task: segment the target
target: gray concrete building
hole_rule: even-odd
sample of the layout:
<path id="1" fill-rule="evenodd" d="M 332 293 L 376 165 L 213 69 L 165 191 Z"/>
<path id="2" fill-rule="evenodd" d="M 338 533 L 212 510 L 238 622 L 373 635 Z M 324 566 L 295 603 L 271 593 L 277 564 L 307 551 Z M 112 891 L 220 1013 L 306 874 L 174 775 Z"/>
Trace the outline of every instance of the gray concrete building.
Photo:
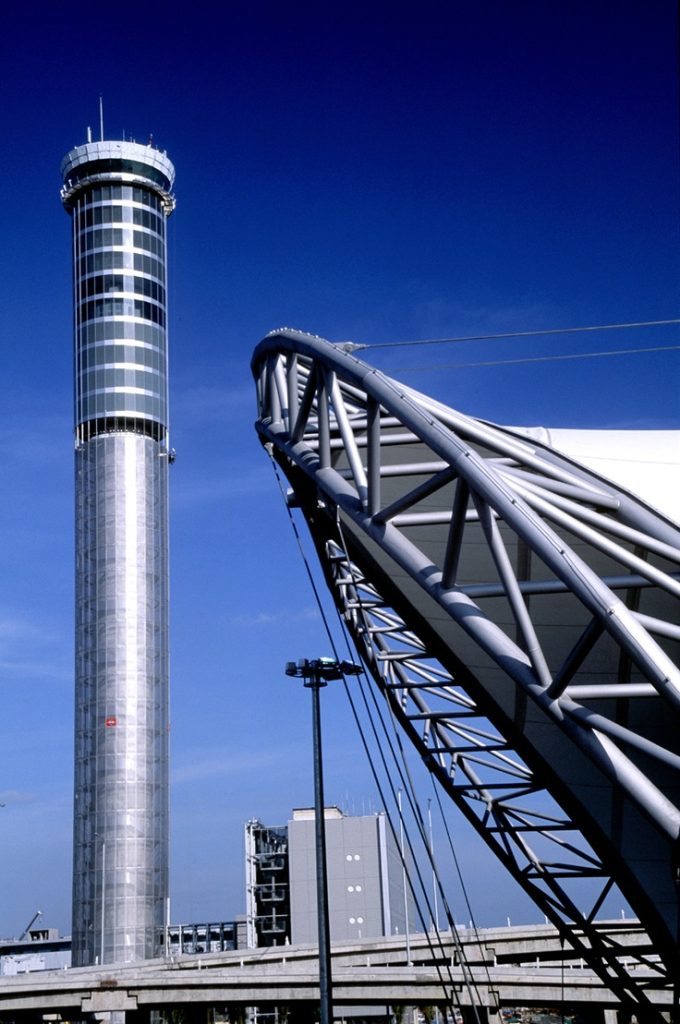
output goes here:
<path id="1" fill-rule="evenodd" d="M 166 222 L 174 207 L 174 168 L 164 151 L 130 141 L 104 141 L 76 146 L 62 160 L 62 203 L 71 217 L 73 242 L 76 502 L 76 678 L 74 851 L 73 874 L 73 965 L 131 961 L 154 955 L 165 921 L 168 887 L 168 548 L 167 473 L 172 454 L 168 446 Z"/>
<path id="2" fill-rule="evenodd" d="M 404 933 L 407 927 L 403 869 L 400 854 L 384 812 L 370 815 L 347 816 L 336 807 L 326 807 L 325 812 L 329 906 L 331 943 Z M 246 824 L 246 884 L 248 944 L 252 946 L 291 943 L 314 943 L 318 941 L 314 809 L 295 809 L 286 826 L 269 827 L 254 819 Z M 409 927 L 414 928 L 414 917 L 409 898 Z"/>
<path id="3" fill-rule="evenodd" d="M 18 939 L 0 939 L 0 976 L 9 977 L 39 971 L 64 969 L 71 966 L 71 937 L 61 937 L 57 928 L 38 927 L 29 929 Z"/>

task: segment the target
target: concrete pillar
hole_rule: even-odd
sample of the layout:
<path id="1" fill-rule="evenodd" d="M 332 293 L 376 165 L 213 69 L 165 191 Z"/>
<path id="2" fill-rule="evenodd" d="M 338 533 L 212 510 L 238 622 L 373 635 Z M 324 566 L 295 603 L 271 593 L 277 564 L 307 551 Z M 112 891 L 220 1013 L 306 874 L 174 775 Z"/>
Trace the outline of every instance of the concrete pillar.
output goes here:
<path id="1" fill-rule="evenodd" d="M 151 1024 L 152 1018 L 152 1014 L 157 1023 L 159 1024 L 159 1014 L 147 1008 L 142 1009 L 132 1010 L 125 1011 L 125 1019 L 124 1024 Z"/>
<path id="2" fill-rule="evenodd" d="M 241 1004 L 226 1004 L 225 1008 L 230 1024 L 245 1024 L 247 1017 L 247 1008 Z M 214 1008 L 211 1008 L 207 1024 L 213 1024 L 215 1019 Z"/>
<path id="3" fill-rule="evenodd" d="M 166 1020 L 170 1020 L 172 1011 L 179 1010 L 181 1015 L 182 1024 L 209 1024 L 212 1020 L 212 1008 L 200 1003 L 194 1004 L 184 1004 L 175 1007 L 167 1006 L 164 1011 L 164 1016 Z"/>
<path id="4" fill-rule="evenodd" d="M 618 1024 L 659 1024 L 659 1013 L 662 1020 L 668 1020 L 670 1024 L 677 1024 L 680 1020 L 677 1007 L 666 1010 L 657 1009 L 652 1007 L 649 1011 L 639 1008 L 635 1010 L 621 1009 L 616 1011 Z"/>
<path id="5" fill-rule="evenodd" d="M 476 1007 L 464 1006 L 461 1009 L 463 1024 L 489 1024 L 489 1011 L 487 1007 L 483 1006 Z"/>
<path id="6" fill-rule="evenodd" d="M 318 1001 L 305 1001 L 299 1000 L 289 1004 L 289 1011 L 288 1024 L 311 1024 L 319 1019 L 319 1005 Z"/>
<path id="7" fill-rule="evenodd" d="M 580 1003 L 574 1005 L 574 1024 L 605 1024 L 605 1009 L 591 1004 Z"/>

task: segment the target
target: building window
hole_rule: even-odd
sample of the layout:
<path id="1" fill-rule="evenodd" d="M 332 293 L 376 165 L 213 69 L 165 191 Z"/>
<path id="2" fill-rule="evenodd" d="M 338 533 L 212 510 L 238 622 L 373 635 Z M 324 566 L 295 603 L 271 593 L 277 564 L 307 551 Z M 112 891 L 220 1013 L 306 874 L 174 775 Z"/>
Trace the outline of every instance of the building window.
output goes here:
<path id="1" fill-rule="evenodd" d="M 106 247 L 113 245 L 123 245 L 123 230 L 120 228 L 105 228 L 93 230 L 80 235 L 79 240 L 80 247 L 82 251 Z"/>
<path id="2" fill-rule="evenodd" d="M 134 247 L 145 250 L 152 253 L 162 259 L 164 259 L 164 243 L 162 239 L 145 231 L 134 229 L 133 238 Z"/>

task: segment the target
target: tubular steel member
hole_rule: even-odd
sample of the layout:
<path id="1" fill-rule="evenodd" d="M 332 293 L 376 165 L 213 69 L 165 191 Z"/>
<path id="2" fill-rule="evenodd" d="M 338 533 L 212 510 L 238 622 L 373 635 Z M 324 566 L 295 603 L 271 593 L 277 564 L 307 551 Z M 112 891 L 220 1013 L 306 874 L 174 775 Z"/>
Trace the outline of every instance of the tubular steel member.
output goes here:
<path id="1" fill-rule="evenodd" d="M 523 433 L 471 419 L 390 379 L 337 346 L 300 332 L 281 330 L 264 338 L 251 360 L 258 393 L 257 432 L 287 476 L 311 531 L 329 587 L 374 678 L 431 771 L 524 890 L 638 1019 L 659 1020 L 646 989 L 671 985 L 678 977 L 676 854 L 680 829 L 679 668 L 680 528 L 625 489 Z M 648 930 L 649 943 L 625 951 L 594 920 L 616 884 Z M 632 956 L 654 970 L 639 981 L 627 966 Z"/>

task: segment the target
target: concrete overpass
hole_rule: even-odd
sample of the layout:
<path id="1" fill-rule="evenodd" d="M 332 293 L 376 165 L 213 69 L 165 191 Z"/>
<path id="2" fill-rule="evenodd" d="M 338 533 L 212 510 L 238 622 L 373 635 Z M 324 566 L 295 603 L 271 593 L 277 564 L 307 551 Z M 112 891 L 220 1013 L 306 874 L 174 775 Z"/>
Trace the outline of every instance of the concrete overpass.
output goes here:
<path id="1" fill-rule="evenodd" d="M 457 937 L 448 932 L 439 936 L 416 934 L 409 938 L 410 964 L 403 935 L 333 947 L 333 995 L 338 1017 L 348 1005 L 445 1005 L 458 1008 L 465 1019 L 484 1021 L 495 1016 L 501 1007 L 551 1007 L 558 1012 L 576 1010 L 585 1022 L 609 1022 L 622 1007 L 617 998 L 569 947 L 564 947 L 557 929 L 549 925 L 461 931 Z M 112 1013 L 125 1013 L 133 1021 L 145 1019 L 151 1011 L 183 1008 L 185 1020 L 206 1021 L 209 1008 L 286 1005 L 291 1008 L 291 1020 L 310 1020 L 310 1005 L 319 1000 L 317 952 L 315 946 L 286 946 L 126 964 L 43 972 L 4 979 L 0 992 L 0 1021 L 20 1021 L 55 1015 L 64 1020 L 102 1018 Z M 638 924 L 614 922 L 599 927 L 604 938 L 616 932 L 618 946 L 630 949 L 629 969 L 635 971 L 637 984 L 645 986 L 649 1002 L 660 1011 L 672 1009 L 672 996 L 650 954 L 647 966 L 640 966 L 646 940 Z"/>

